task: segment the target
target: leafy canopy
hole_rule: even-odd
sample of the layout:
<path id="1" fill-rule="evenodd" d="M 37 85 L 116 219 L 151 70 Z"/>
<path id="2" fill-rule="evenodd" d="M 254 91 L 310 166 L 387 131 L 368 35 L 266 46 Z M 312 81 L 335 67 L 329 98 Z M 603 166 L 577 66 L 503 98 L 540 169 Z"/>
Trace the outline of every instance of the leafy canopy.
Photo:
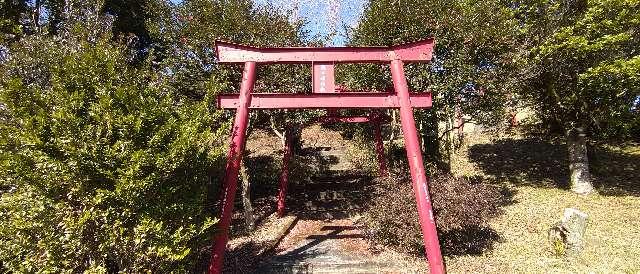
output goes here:
<path id="1" fill-rule="evenodd" d="M 595 136 L 608 137 L 630 136 L 629 120 L 638 119 L 638 115 L 633 112 L 634 103 L 640 95 L 640 2 L 631 0 L 581 1 L 534 1 L 519 8 L 521 20 L 525 25 L 523 29 L 526 49 L 523 61 L 524 97 L 528 99 L 543 121 L 556 124 L 567 130 L 576 127 L 592 128 Z"/>

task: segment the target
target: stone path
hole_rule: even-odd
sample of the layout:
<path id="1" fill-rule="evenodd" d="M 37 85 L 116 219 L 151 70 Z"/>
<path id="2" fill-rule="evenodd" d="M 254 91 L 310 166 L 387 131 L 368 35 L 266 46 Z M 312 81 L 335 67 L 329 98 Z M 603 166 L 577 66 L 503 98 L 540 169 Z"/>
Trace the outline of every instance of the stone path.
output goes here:
<path id="1" fill-rule="evenodd" d="M 359 230 L 354 226 L 350 220 L 343 219 L 341 220 L 331 220 L 315 222 L 300 221 L 278 248 L 280 249 L 277 253 L 262 264 L 255 273 L 392 273 L 397 271 L 394 265 L 387 262 L 382 262 L 367 248 L 368 244 Z"/>
<path id="2" fill-rule="evenodd" d="M 289 194 L 291 198 L 287 200 L 289 213 L 299 218 L 269 257 L 265 256 L 253 273 L 424 273 L 425 268 L 415 267 L 415 261 L 407 262 L 403 256 L 385 249 L 377 252 L 372 252 L 370 244 L 358 226 L 357 222 L 366 206 L 369 197 L 373 194 L 371 187 L 372 178 L 356 173 L 345 155 L 346 147 L 334 145 L 330 147 L 323 146 L 319 153 L 320 157 L 326 157 L 327 169 L 323 170 L 321 175 L 312 177 L 311 181 L 291 187 Z M 422 267 L 425 262 L 417 262 Z"/>
<path id="3" fill-rule="evenodd" d="M 425 273 L 425 264 L 422 258 L 415 260 L 381 246 L 372 247 L 363 231 L 359 227 L 359 223 L 374 193 L 372 185 L 375 179 L 358 170 L 349 158 L 350 140 L 345 140 L 339 132 L 314 125 L 304 129 L 302 133 L 303 149 L 297 153 L 292 164 L 300 169 L 291 169 L 298 181 L 290 182 L 286 206 L 287 218 L 277 218 L 273 215 L 261 220 L 256 230 L 247 235 L 240 233 L 229 242 L 224 273 L 415 273 Z M 248 147 L 254 154 L 269 157 L 280 148 L 280 139 L 269 134 L 257 131 L 248 143 Z M 267 202 L 274 205 L 276 198 L 272 196 Z M 277 156 L 273 159 L 281 159 Z"/>

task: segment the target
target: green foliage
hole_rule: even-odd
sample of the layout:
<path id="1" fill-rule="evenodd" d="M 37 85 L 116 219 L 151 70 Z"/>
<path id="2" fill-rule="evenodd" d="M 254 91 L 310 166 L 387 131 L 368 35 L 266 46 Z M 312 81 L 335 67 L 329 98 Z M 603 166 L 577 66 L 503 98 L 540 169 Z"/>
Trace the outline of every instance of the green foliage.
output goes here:
<path id="1" fill-rule="evenodd" d="M 169 1 L 65 1 L 39 1 L 46 16 L 39 16 L 37 24 L 27 23 L 29 30 L 4 47 L 0 63 L 0 261 L 7 270 L 15 272 L 194 272 L 209 257 L 204 247 L 209 245 L 213 230 L 218 179 L 215 175 L 221 172 L 229 121 L 229 114 L 215 109 L 215 95 L 220 92 L 234 92 L 240 80 L 240 70 L 232 66 L 217 66 L 213 44 L 216 39 L 259 45 L 283 45 L 299 41 L 299 25 L 292 24 L 283 16 L 270 10 L 255 8 L 251 1 L 223 1 L 193 0 L 174 4 Z M 259 87 L 291 84 L 281 79 L 282 69 L 261 70 Z M 25 10 L 19 16 L 38 16 Z"/>
<path id="2" fill-rule="evenodd" d="M 220 40 L 256 46 L 272 46 L 301 45 L 300 25 L 291 24 L 285 17 L 271 10 L 254 7 L 252 1 L 229 1 L 187 0 L 172 9 L 161 5 L 155 9 L 157 13 L 164 13 L 160 20 L 148 24 L 152 38 L 157 41 L 161 64 L 170 69 L 177 89 L 181 89 L 183 93 L 196 97 L 202 97 L 203 84 L 211 76 L 215 77 L 216 81 L 225 85 L 224 92 L 237 91 L 241 77 L 239 68 L 230 65 L 218 66 L 216 60 L 214 42 Z M 258 72 L 256 91 L 295 91 L 299 85 L 295 81 L 297 73 L 291 66 L 260 66 Z"/>
<path id="3" fill-rule="evenodd" d="M 512 51 L 515 39 L 515 23 L 512 10 L 499 1 L 402 1 L 372 0 L 366 7 L 362 20 L 353 33 L 351 43 L 357 45 L 394 45 L 432 37 L 436 39 L 434 58 L 430 64 L 412 64 L 404 66 L 411 91 L 418 92 L 430 90 L 434 96 L 433 111 L 416 111 L 417 122 L 423 130 L 423 134 L 438 146 L 438 141 L 444 152 L 451 152 L 452 146 L 447 140 L 437 140 L 448 128 L 443 128 L 438 124 L 453 121 L 458 113 L 468 116 L 470 122 L 492 126 L 502 126 L 506 120 L 505 107 L 509 100 L 514 83 L 506 76 L 514 73 Z M 379 90 L 387 90 L 392 88 L 390 73 L 388 66 L 373 65 L 354 67 L 346 72 L 346 81 L 351 87 L 360 88 L 372 87 Z"/>
<path id="4" fill-rule="evenodd" d="M 499 108 L 504 101 L 503 95 L 509 87 L 502 74 L 507 73 L 511 62 L 510 51 L 514 38 L 512 32 L 515 21 L 512 18 L 512 11 L 497 1 L 484 1 L 480 3 L 473 1 L 393 1 L 379 0 L 370 2 L 365 11 L 362 21 L 354 31 L 352 43 L 360 45 L 391 45 L 433 37 L 437 38 L 433 63 L 429 65 L 407 65 L 406 72 L 412 90 L 419 92 L 429 89 L 437 96 L 434 107 L 442 116 L 452 115 L 454 107 L 461 107 L 464 113 L 469 114 L 479 122 L 489 122 L 493 119 L 486 115 Z M 385 80 L 386 86 L 375 86 L 381 88 L 390 88 L 389 73 L 386 68 L 381 72 L 385 77 L 375 77 L 376 73 L 368 70 L 363 76 L 355 74 L 355 80 L 362 79 L 368 84 L 380 85 L 381 80 Z M 379 70 L 379 66 L 370 68 Z"/>
<path id="5" fill-rule="evenodd" d="M 23 32 L 22 27 L 20 23 L 21 16 L 27 9 L 27 5 L 23 1 L 5 0 L 0 0 L 0 44 L 6 40 L 10 41 L 16 39 Z"/>
<path id="6" fill-rule="evenodd" d="M 159 53 L 161 64 L 172 71 L 171 80 L 175 89 L 193 98 L 201 98 L 210 78 L 215 78 L 215 82 L 222 86 L 221 91 L 231 93 L 238 91 L 242 70 L 237 66 L 216 64 L 214 42 L 219 40 L 255 46 L 300 46 L 305 43 L 301 22 L 290 22 L 288 18 L 272 7 L 256 7 L 252 1 L 231 1 L 187 0 L 171 9 L 161 6 L 154 9 L 159 13 L 165 13 L 159 21 L 148 24 L 152 39 L 159 42 L 156 48 Z M 308 66 L 292 65 L 264 65 L 258 67 L 255 92 L 280 92 L 285 93 L 310 91 L 310 70 Z M 262 112 L 252 112 L 252 126 L 268 128 L 272 116 L 278 126 L 291 121 L 303 122 L 310 116 L 318 116 L 313 113 L 296 113 L 280 111 Z"/>
<path id="7" fill-rule="evenodd" d="M 47 38 L 33 37 L 14 47 L 10 61 L 3 65 L 1 99 L 9 115 L 0 125 L 0 188 L 0 260 L 7 269 L 18 272 L 48 272 L 117 271 L 134 272 L 178 270 L 188 270 L 204 244 L 210 240 L 211 228 L 215 221 L 208 206 L 207 193 L 213 186 L 208 174 L 222 154 L 222 146 L 217 143 L 225 128 L 219 112 L 211 110 L 215 89 L 209 89 L 203 101 L 193 101 L 175 92 L 147 64 L 137 69 L 128 66 L 124 48 L 111 45 L 107 37 L 91 43 L 81 38 L 70 43 Z"/>
<path id="8" fill-rule="evenodd" d="M 524 87 L 522 96 L 528 100 L 543 122 L 557 125 L 567 131 L 577 127 L 592 128 L 593 137 L 615 138 L 627 138 L 630 134 L 630 122 L 639 117 L 632 110 L 634 103 L 640 95 L 639 77 L 640 73 L 640 31 L 640 2 L 632 0 L 584 1 L 531 1 L 519 8 L 519 16 L 524 25 L 523 30 L 525 53 L 522 57 Z"/>
<path id="9" fill-rule="evenodd" d="M 113 23 L 113 33 L 115 36 L 128 35 L 135 35 L 140 41 L 140 46 L 145 46 L 149 43 L 150 36 L 145 21 L 151 19 L 149 5 L 153 1 L 147 0 L 137 0 L 133 1 L 129 0 L 105 0 L 103 8 L 106 13 L 114 15 L 115 19 Z"/>

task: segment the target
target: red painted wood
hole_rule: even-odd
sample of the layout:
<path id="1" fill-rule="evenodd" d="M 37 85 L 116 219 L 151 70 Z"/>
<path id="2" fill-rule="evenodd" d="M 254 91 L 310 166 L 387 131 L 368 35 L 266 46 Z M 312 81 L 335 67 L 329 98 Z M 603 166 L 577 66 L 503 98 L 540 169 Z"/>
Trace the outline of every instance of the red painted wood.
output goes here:
<path id="1" fill-rule="evenodd" d="M 289 165 L 292 154 L 292 126 L 288 126 L 285 132 L 285 139 L 283 160 L 281 173 L 279 190 L 277 198 L 277 213 L 278 217 L 284 216 L 286 195 L 288 186 L 289 170 Z"/>
<path id="2" fill-rule="evenodd" d="M 242 45 L 219 41 L 215 42 L 217 58 L 219 63 L 241 63 L 246 62 L 269 63 L 303 63 L 322 62 L 345 63 L 386 63 L 395 59 L 399 59 L 408 62 L 427 62 L 431 60 L 435 41 L 433 38 L 414 42 L 391 47 L 324 47 L 320 48 L 308 47 L 268 48 L 261 48 Z"/>
<path id="3" fill-rule="evenodd" d="M 385 157 L 384 144 L 382 139 L 381 124 L 381 119 L 379 113 L 373 113 L 373 117 L 371 125 L 374 131 L 375 149 L 379 166 L 379 173 L 380 177 L 384 177 L 388 176 L 388 171 Z"/>
<path id="4" fill-rule="evenodd" d="M 228 231 L 231 221 L 232 214 L 235 195 L 237 188 L 237 183 L 239 170 L 246 139 L 246 131 L 248 123 L 249 112 L 249 108 L 252 98 L 251 93 L 255 85 L 256 73 L 256 63 L 252 62 L 247 62 L 244 69 L 239 98 L 240 103 L 237 108 L 231 135 L 231 143 L 227 157 L 227 161 L 223 183 L 222 210 L 217 233 L 214 238 L 214 242 L 211 255 L 211 259 L 209 269 L 209 274 L 217 274 L 222 272 L 224 255 L 228 238 Z"/>
<path id="5" fill-rule="evenodd" d="M 329 108 L 400 108 L 397 95 L 386 93 L 365 93 L 347 92 L 345 93 L 322 93 L 306 94 L 292 93 L 288 94 L 278 93 L 254 93 L 249 108 L 254 109 L 306 109 Z M 411 106 L 415 108 L 430 108 L 432 105 L 431 93 L 412 93 L 410 98 Z M 238 107 L 240 103 L 237 94 L 222 94 L 217 97 L 219 108 L 234 109 Z"/>
<path id="6" fill-rule="evenodd" d="M 431 60 L 434 44 L 433 38 L 393 47 L 361 47 L 347 48 L 341 47 L 319 48 L 259 48 L 221 42 L 216 42 L 216 52 L 219 63 L 246 63 L 240 94 L 218 95 L 218 106 L 222 108 L 233 108 L 237 110 L 233 128 L 231 142 L 223 187 L 224 195 L 222 201 L 223 207 L 219 225 L 219 231 L 214 240 L 209 273 L 222 273 L 223 259 L 236 189 L 240 160 L 244 146 L 249 109 L 283 109 L 324 108 L 335 114 L 338 108 L 366 108 L 370 109 L 389 108 L 399 108 L 406 149 L 424 242 L 431 273 L 439 274 L 445 271 L 439 244 L 428 188 L 428 177 L 426 176 L 413 115 L 413 108 L 429 108 L 432 104 L 431 93 L 409 93 L 403 66 L 403 62 L 425 62 Z M 335 93 L 335 82 L 333 89 L 328 89 L 328 82 L 324 82 L 326 93 L 300 94 L 251 94 L 255 81 L 255 71 L 256 63 L 279 63 L 302 64 L 323 63 L 327 64 L 348 63 L 390 63 L 394 86 L 396 93 L 355 93 L 351 92 Z M 330 119 L 358 122 L 366 121 L 361 117 L 335 117 Z M 381 134 L 378 127 L 374 126 L 376 141 L 381 144 Z M 377 143 L 376 149 L 379 155 L 384 148 Z M 322 91 L 321 86 L 314 86 L 314 91 Z M 283 198 L 281 209 L 285 210 Z M 286 185 L 281 190 L 286 190 Z"/>
<path id="7" fill-rule="evenodd" d="M 332 93 L 336 92 L 335 81 L 335 70 L 334 66 L 332 62 L 314 62 L 312 66 L 312 73 L 313 93 Z"/>
<path id="8" fill-rule="evenodd" d="M 423 239 L 426 250 L 426 256 L 428 260 L 430 273 L 435 274 L 440 274 L 445 272 L 445 270 L 440 248 L 428 187 L 428 179 L 425 173 L 421 150 L 410 100 L 409 93 L 403 66 L 403 62 L 399 60 L 395 60 L 391 62 L 391 70 L 394 87 L 398 96 L 400 104 L 400 115 L 403 134 L 413 187 L 414 192 L 416 199 L 420 222 L 423 235 Z"/>

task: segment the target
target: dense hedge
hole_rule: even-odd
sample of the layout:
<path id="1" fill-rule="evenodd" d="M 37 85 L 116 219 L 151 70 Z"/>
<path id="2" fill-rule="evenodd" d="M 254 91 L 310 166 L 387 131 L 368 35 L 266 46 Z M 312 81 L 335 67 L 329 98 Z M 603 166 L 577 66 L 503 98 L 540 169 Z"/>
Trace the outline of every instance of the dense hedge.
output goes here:
<path id="1" fill-rule="evenodd" d="M 24 40 L 25 46 L 13 52 L 2 80 L 1 97 L 9 116 L 0 126 L 0 186 L 3 192 L 0 197 L 0 259 L 6 268 L 19 272 L 110 271 L 118 270 L 130 272 L 185 269 L 185 259 L 211 238 L 209 229 L 215 222 L 210 216 L 212 211 L 206 207 L 207 190 L 211 188 L 209 172 L 222 151 L 212 145 L 220 135 L 212 126 L 221 124 L 217 119 L 218 113 L 210 111 L 207 101 L 197 102 L 188 100 L 172 91 L 145 65 L 135 69 L 128 65 L 124 50 L 103 39 L 95 43 L 79 40 L 72 46 L 51 39 Z"/>

